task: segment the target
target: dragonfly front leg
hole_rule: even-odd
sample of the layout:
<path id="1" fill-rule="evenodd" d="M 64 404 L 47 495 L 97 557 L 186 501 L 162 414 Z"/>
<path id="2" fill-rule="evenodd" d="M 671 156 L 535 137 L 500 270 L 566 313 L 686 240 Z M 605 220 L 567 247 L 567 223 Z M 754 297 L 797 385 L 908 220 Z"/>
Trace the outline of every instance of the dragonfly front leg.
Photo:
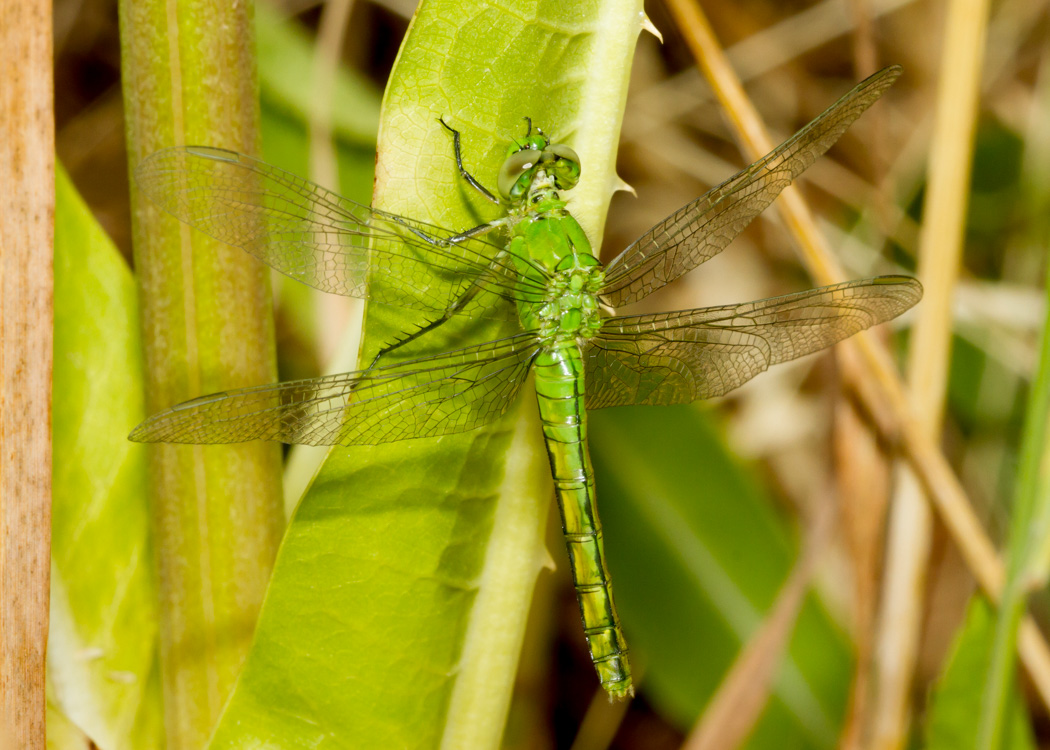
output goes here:
<path id="1" fill-rule="evenodd" d="M 507 251 L 501 251 L 492 261 L 488 273 L 477 278 L 465 292 L 461 295 L 444 311 L 440 317 L 427 323 L 412 333 L 396 341 L 381 348 L 366 369 L 372 369 L 379 361 L 384 356 L 448 322 L 453 317 L 465 308 L 477 295 L 483 288 L 484 279 L 490 274 L 494 273 L 501 260 L 507 256 Z M 488 224 L 484 224 L 448 239 L 443 242 L 450 242 L 467 237 L 486 232 L 502 224 L 504 220 L 499 220 Z"/>
<path id="2" fill-rule="evenodd" d="M 479 288 L 475 283 L 448 308 L 441 316 L 391 344 L 386 345 L 379 350 L 367 369 L 370 370 L 377 365 L 381 358 L 388 354 L 446 323 L 477 295 Z"/>
<path id="3" fill-rule="evenodd" d="M 496 197 L 465 169 L 462 159 L 461 150 L 461 133 L 445 123 L 443 117 L 438 120 L 441 125 L 453 135 L 453 143 L 456 162 L 458 170 L 462 178 L 489 201 L 497 205 L 501 205 L 500 200 Z"/>
<path id="4" fill-rule="evenodd" d="M 438 318 L 426 324 L 414 332 L 395 342 L 380 349 L 369 366 L 370 370 L 384 356 L 442 325 L 463 309 L 479 292 L 485 276 L 481 276 Z M 436 247 L 446 247 L 468 239 L 482 235 L 498 228 L 508 226 L 509 222 L 506 217 L 484 223 L 450 237 L 441 239 L 433 237 L 413 227 L 405 225 L 405 228 L 424 241 Z M 462 157 L 460 132 L 446 123 L 443 118 L 439 118 L 439 123 L 452 134 L 455 159 L 458 171 L 464 180 L 488 200 L 497 205 L 501 205 L 500 201 L 472 175 L 465 168 Z M 488 273 L 492 273 L 502 258 L 506 257 L 506 252 L 502 251 L 493 260 Z"/>

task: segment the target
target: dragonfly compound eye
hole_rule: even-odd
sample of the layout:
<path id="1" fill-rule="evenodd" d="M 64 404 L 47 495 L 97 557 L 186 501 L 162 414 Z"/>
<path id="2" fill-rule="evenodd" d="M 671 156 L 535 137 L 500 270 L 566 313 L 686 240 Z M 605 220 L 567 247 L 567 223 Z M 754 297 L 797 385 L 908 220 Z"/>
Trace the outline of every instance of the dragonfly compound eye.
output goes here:
<path id="1" fill-rule="evenodd" d="M 500 194 L 506 199 L 513 202 L 517 201 L 528 189 L 532 179 L 534 169 L 541 153 L 532 149 L 524 149 L 510 154 L 504 162 L 498 177 L 497 184 Z"/>
<path id="2" fill-rule="evenodd" d="M 569 190 L 576 186 L 579 180 L 581 172 L 580 158 L 573 149 L 563 144 L 553 144 L 544 151 L 544 161 L 547 162 L 546 167 L 553 175 L 556 187 L 561 190 Z"/>

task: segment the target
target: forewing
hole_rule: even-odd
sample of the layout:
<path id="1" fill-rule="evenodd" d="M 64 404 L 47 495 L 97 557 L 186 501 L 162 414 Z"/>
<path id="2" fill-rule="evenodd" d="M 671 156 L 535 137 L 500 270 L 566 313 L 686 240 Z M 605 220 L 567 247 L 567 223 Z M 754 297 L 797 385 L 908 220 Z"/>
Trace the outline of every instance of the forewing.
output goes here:
<path id="1" fill-rule="evenodd" d="M 182 221 L 220 241 L 241 248 L 278 271 L 320 290 L 415 309 L 444 311 L 474 283 L 484 291 L 457 312 L 488 317 L 514 317 L 515 311 L 511 305 L 499 305 L 490 295 L 513 300 L 528 292 L 531 280 L 517 280 L 513 266 L 498 245 L 477 237 L 448 242 L 454 232 L 369 208 L 264 162 L 232 151 L 199 145 L 162 150 L 146 158 L 136 171 L 137 184 L 152 201 Z"/>
<path id="2" fill-rule="evenodd" d="M 469 431 L 500 417 L 513 404 L 539 347 L 536 336 L 524 333 L 501 340 L 381 368 L 237 390 L 194 399 L 151 417 L 134 429 L 129 438 L 136 441 L 205 444 L 237 443 L 258 439 L 310 445 L 368 445 Z"/>
<path id="3" fill-rule="evenodd" d="M 901 68 L 893 65 L 863 81 L 808 125 L 767 155 L 660 222 L 609 263 L 602 295 L 611 306 L 618 307 L 635 302 L 701 264 L 720 252 L 797 177 L 833 144 L 842 134 L 900 76 Z"/>
<path id="4" fill-rule="evenodd" d="M 923 289 L 917 280 L 898 275 L 866 279 L 739 305 L 608 319 L 586 350 L 586 407 L 590 409 L 633 404 L 663 405 L 686 403 L 727 393 L 773 365 L 823 349 L 869 327 L 896 317 L 919 301 Z"/>

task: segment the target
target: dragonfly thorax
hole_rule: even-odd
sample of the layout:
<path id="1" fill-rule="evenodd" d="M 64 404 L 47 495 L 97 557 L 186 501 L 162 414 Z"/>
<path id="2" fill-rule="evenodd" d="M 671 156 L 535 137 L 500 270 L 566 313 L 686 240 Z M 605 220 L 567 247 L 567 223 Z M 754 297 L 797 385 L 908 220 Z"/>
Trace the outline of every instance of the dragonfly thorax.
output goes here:
<path id="1" fill-rule="evenodd" d="M 592 338 L 601 326 L 602 318 L 598 295 L 604 281 L 604 270 L 600 264 L 584 265 L 573 263 L 570 267 L 560 270 L 549 279 L 546 298 L 535 313 L 539 335 L 544 338 Z M 579 260 L 570 256 L 566 261 Z"/>
<path id="2" fill-rule="evenodd" d="M 604 267 L 592 253 L 588 238 L 579 223 L 564 209 L 532 212 L 512 227 L 514 237 L 507 249 L 525 277 L 543 285 L 538 298 L 518 303 L 522 323 L 526 330 L 534 330 L 543 338 L 591 338 L 596 334 L 601 322 L 598 298 L 605 280 Z"/>

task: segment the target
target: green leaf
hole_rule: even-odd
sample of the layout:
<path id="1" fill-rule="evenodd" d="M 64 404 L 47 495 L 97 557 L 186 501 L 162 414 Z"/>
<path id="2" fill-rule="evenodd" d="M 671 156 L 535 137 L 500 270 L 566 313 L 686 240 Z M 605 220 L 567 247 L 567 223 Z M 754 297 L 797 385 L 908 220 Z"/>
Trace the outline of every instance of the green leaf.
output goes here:
<path id="1" fill-rule="evenodd" d="M 696 406 L 615 408 L 591 412 L 591 444 L 611 573 L 627 639 L 643 673 L 639 689 L 683 731 L 692 726 L 747 639 L 757 630 L 791 567 L 796 550 L 790 532 L 753 473 L 733 459 L 706 412 Z M 747 748 L 834 748 L 848 689 L 851 665 L 848 642 L 812 594 L 802 609 L 767 707 L 748 741 Z"/>
<path id="2" fill-rule="evenodd" d="M 981 713 L 984 682 L 980 677 L 987 673 L 995 631 L 995 614 L 983 598 L 978 596 L 971 600 L 964 625 L 957 635 L 946 666 L 932 692 L 925 730 L 925 750 L 967 750 L 976 747 L 977 731 Z M 1013 685 L 1005 704 L 1005 735 L 1001 746 L 1007 750 L 1033 750 L 1036 746 L 1027 714 Z"/>
<path id="3" fill-rule="evenodd" d="M 268 744 L 286 747 L 493 747 L 498 745 L 509 700 L 534 580 L 546 555 L 542 545 L 551 487 L 532 400 L 527 395 L 505 420 L 465 434 L 368 448 L 334 449 L 299 506 L 284 541 L 247 665 L 211 743 L 213 748 Z M 584 180 L 573 193 L 573 208 L 593 238 L 598 238 L 615 179 L 615 153 L 631 58 L 642 20 L 640 3 L 478 2 L 425 2 L 417 12 L 386 94 L 381 130 L 375 204 L 385 210 L 455 228 L 467 229 L 500 213 L 473 194 L 456 172 L 450 136 L 437 121 L 442 116 L 462 133 L 466 167 L 491 186 L 510 138 L 523 133 L 525 116 L 577 150 L 584 162 Z M 421 323 L 419 315 L 369 308 L 364 361 L 383 343 Z M 442 350 L 495 337 L 508 330 L 488 320 L 446 325 L 426 337 L 428 346 Z"/>
<path id="4" fill-rule="evenodd" d="M 48 675 L 57 709 L 104 750 L 161 747 L 159 683 L 149 681 L 155 670 L 157 619 L 146 502 L 146 448 L 126 441 L 127 432 L 145 416 L 142 393 L 143 366 L 135 285 L 127 265 L 87 209 L 62 169 L 56 173 L 53 423 L 53 492 L 51 616 L 48 650 Z"/>

